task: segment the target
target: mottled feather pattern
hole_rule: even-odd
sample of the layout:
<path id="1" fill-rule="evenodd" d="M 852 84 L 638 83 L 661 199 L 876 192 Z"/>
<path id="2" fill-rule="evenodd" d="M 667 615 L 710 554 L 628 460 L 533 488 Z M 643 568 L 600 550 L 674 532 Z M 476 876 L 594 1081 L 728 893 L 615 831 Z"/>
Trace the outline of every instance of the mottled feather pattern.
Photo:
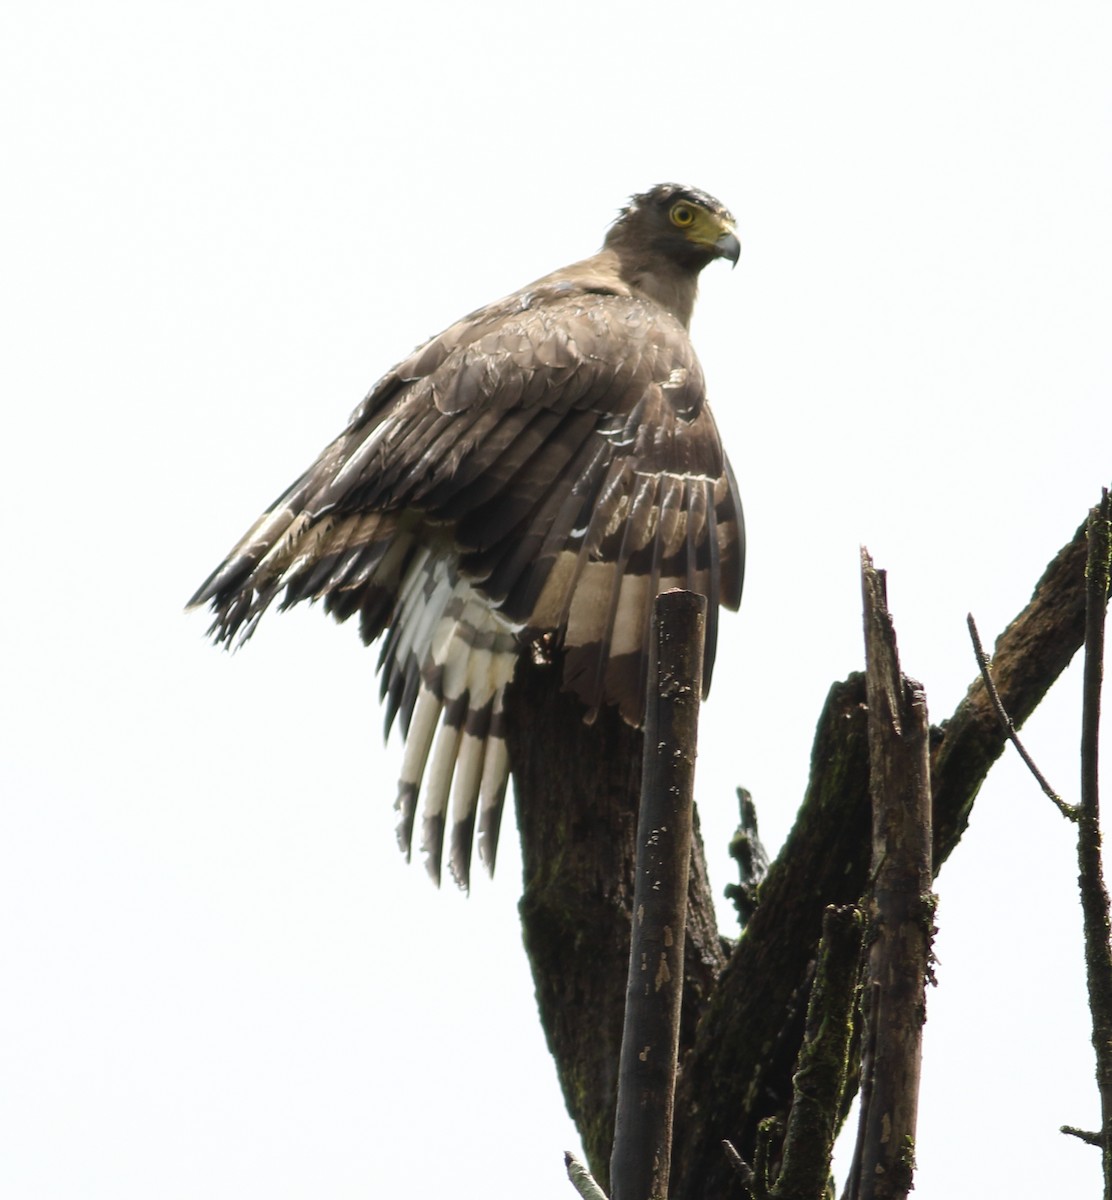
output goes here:
<path id="1" fill-rule="evenodd" d="M 671 312 L 639 285 L 619 238 L 615 246 L 470 315 L 418 349 L 380 380 L 352 415 L 345 430 L 255 524 L 190 601 L 213 605 L 215 640 L 237 644 L 250 636 L 266 607 L 318 600 L 340 621 L 358 614 L 365 642 L 384 636 L 378 664 L 388 732 L 395 720 L 406 738 L 398 795 L 401 844 L 410 851 L 422 799 L 421 846 L 437 879 L 446 841 L 452 874 L 467 887 L 476 828 L 480 859 L 492 869 L 510 767 L 504 740 L 504 696 L 521 655 L 539 641 L 562 652 L 562 685 L 582 700 L 588 720 L 604 704 L 615 704 L 632 724 L 642 721 L 649 621 L 654 596 L 673 586 L 697 590 L 709 597 L 705 681 L 712 673 L 718 603 L 737 608 L 742 584 L 743 536 L 737 489 L 706 402 L 704 380 L 685 328 L 687 299 Z M 685 248 L 672 289 L 694 281 L 708 254 L 692 268 Z"/>

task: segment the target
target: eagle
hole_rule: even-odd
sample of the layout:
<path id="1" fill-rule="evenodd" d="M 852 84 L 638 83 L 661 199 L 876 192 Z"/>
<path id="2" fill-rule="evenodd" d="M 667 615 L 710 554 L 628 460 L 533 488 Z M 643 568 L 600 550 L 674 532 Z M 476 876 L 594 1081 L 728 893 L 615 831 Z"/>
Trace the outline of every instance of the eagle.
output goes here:
<path id="1" fill-rule="evenodd" d="M 422 792 L 422 850 L 438 883 L 448 826 L 450 870 L 461 887 L 468 888 L 473 844 L 491 873 L 511 766 L 505 740 L 506 691 L 523 656 L 556 663 L 561 687 L 581 700 L 585 721 L 610 704 L 634 727 L 643 721 L 651 609 L 658 593 L 677 587 L 707 596 L 705 682 L 712 677 L 719 605 L 738 608 L 743 582 L 744 528 L 737 486 L 706 399 L 705 379 L 688 334 L 700 271 L 716 258 L 737 262 L 740 250 L 733 217 L 721 203 L 700 189 L 668 183 L 631 197 L 607 231 L 600 251 L 473 312 L 416 349 L 379 379 L 339 435 L 253 525 L 191 598 L 189 607 L 209 605 L 216 616 L 208 632 L 218 644 L 241 645 L 276 598 L 280 609 L 318 599 L 338 622 L 356 616 L 365 645 L 383 639 L 377 664 L 387 732 L 398 721 L 405 744 L 397 795 L 399 843 L 409 856 Z"/>

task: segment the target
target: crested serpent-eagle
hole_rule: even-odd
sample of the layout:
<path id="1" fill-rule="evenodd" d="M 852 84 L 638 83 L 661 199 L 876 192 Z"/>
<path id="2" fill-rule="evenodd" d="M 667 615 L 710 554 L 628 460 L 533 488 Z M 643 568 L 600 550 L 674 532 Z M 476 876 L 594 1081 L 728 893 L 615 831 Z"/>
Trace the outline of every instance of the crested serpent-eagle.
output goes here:
<path id="1" fill-rule="evenodd" d="M 241 643 L 280 593 L 280 608 L 318 598 L 338 621 L 357 615 L 365 644 L 384 636 L 378 663 L 388 731 L 397 718 L 406 737 L 397 800 L 401 846 L 410 851 L 419 796 L 423 790 L 422 847 L 438 879 L 446 827 L 450 824 L 449 866 L 466 888 L 477 822 L 479 857 L 492 870 L 510 765 L 504 738 L 504 697 L 520 657 L 532 653 L 558 659 L 562 687 L 583 702 L 585 720 L 610 703 L 633 725 L 642 723 L 651 608 L 657 593 L 683 587 L 708 597 L 704 679 L 711 681 L 719 603 L 737 609 L 742 586 L 745 537 L 736 484 L 705 398 L 704 376 L 687 334 L 701 269 L 718 257 L 737 262 L 739 247 L 730 213 L 713 197 L 690 187 L 664 183 L 633 197 L 608 230 L 601 252 L 554 272 L 457 322 L 389 370 L 356 409 L 344 430 L 268 509 L 192 597 L 190 606 L 210 604 L 216 615 L 210 632 L 219 643 Z"/>

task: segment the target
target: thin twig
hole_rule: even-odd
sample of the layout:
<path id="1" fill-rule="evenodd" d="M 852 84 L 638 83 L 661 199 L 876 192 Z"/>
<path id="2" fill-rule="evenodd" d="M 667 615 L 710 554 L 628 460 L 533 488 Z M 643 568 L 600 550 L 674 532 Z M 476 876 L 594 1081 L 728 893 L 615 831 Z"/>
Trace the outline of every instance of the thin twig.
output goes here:
<path id="1" fill-rule="evenodd" d="M 1072 1126 L 1064 1125 L 1060 1127 L 1060 1132 L 1075 1137 L 1089 1145 L 1097 1146 L 1101 1146 L 1101 1136 L 1099 1132 L 1082 1130 Z"/>
<path id="2" fill-rule="evenodd" d="M 721 1143 L 727 1159 L 741 1183 L 744 1195 L 750 1196 L 755 1178 L 754 1171 L 738 1152 L 730 1140 L 726 1139 Z"/>
<path id="3" fill-rule="evenodd" d="M 1019 738 L 1016 728 L 1001 699 L 991 675 L 990 661 L 983 647 L 974 618 L 970 612 L 966 618 L 977 661 L 985 684 L 1001 724 L 1010 740 L 1044 792 L 1067 819 L 1075 822 L 1078 818 L 1078 810 L 1064 801 L 1048 782 Z"/>
<path id="4" fill-rule="evenodd" d="M 769 857 L 759 835 L 756 807 L 750 794 L 745 788 L 737 788 L 740 812 L 740 821 L 729 846 L 729 855 L 737 861 L 739 872 L 739 884 L 726 884 L 725 897 L 734 903 L 738 913 L 739 925 L 744 929 L 756 910 L 759 900 L 760 886 L 769 871 Z"/>
<path id="5" fill-rule="evenodd" d="M 565 1152 L 565 1164 L 568 1176 L 580 1196 L 585 1200 L 607 1200 L 607 1197 L 582 1162 L 572 1152 Z"/>

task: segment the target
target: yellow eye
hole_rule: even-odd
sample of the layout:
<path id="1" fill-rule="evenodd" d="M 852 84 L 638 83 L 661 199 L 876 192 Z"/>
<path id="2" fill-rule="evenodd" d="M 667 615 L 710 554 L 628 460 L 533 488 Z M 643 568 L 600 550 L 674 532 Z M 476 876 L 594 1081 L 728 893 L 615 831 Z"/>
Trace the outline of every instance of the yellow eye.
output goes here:
<path id="1" fill-rule="evenodd" d="M 679 202 L 672 207 L 669 214 L 671 220 L 674 225 L 681 228 L 685 228 L 690 226 L 694 223 L 695 217 L 695 213 L 692 207 L 688 204 L 683 202 Z"/>

